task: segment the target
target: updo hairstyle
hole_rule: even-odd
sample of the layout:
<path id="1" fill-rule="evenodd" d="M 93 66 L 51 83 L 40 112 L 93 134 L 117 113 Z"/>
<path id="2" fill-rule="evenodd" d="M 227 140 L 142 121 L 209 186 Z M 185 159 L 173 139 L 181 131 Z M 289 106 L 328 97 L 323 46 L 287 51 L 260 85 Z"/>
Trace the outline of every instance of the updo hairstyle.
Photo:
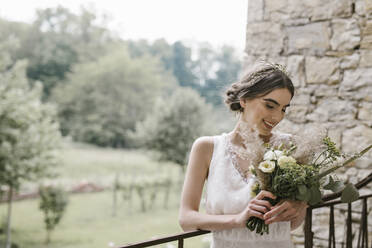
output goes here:
<path id="1" fill-rule="evenodd" d="M 286 88 L 290 91 L 293 98 L 294 94 L 294 87 L 291 80 L 288 75 L 288 74 L 283 66 L 278 64 L 266 64 L 265 66 L 245 75 L 240 81 L 233 83 L 230 87 L 226 92 L 225 98 L 225 102 L 229 107 L 231 111 L 243 112 L 243 108 L 240 104 L 240 99 L 253 99 L 257 97 L 263 96 L 268 94 L 275 89 Z"/>

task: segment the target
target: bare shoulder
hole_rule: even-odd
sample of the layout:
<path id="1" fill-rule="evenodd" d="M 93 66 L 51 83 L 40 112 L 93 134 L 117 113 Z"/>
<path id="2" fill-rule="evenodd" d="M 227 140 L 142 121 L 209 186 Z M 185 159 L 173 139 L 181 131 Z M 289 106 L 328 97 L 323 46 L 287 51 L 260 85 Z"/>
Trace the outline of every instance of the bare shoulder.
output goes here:
<path id="1" fill-rule="evenodd" d="M 214 138 L 211 136 L 204 136 L 196 139 L 193 144 L 191 153 L 199 157 L 199 159 L 202 159 L 208 165 L 211 160 L 212 156 L 214 147 Z"/>
<path id="2" fill-rule="evenodd" d="M 201 149 L 205 151 L 212 150 L 213 152 L 214 142 L 214 138 L 211 136 L 202 136 L 204 137 L 200 137 L 195 140 L 193 146 L 199 149 Z"/>

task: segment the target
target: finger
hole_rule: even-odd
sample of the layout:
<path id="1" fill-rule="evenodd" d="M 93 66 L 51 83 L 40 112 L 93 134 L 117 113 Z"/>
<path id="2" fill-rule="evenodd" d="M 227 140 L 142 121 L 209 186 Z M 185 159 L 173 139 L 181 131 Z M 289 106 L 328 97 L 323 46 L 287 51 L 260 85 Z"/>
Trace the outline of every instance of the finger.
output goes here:
<path id="1" fill-rule="evenodd" d="M 278 215 L 287 209 L 287 207 L 285 203 L 282 204 L 278 206 L 274 206 L 269 212 L 267 212 L 264 216 L 265 219 L 269 219 L 274 216 Z"/>
<path id="2" fill-rule="evenodd" d="M 276 199 L 276 196 L 272 194 L 272 193 L 268 191 L 263 190 L 255 197 L 259 200 L 261 200 L 266 197 L 273 199 Z"/>
<path id="3" fill-rule="evenodd" d="M 289 210 L 290 211 L 286 211 L 282 212 L 278 215 L 273 216 L 272 218 L 266 219 L 265 220 L 265 224 L 270 224 L 274 222 L 290 221 L 296 218 L 297 217 L 296 212 L 297 211 L 293 211 Z"/>
<path id="4" fill-rule="evenodd" d="M 262 213 L 263 214 L 264 214 L 269 211 L 265 206 L 261 206 L 252 204 L 250 207 L 250 209 L 252 209 Z"/>
<path id="5" fill-rule="evenodd" d="M 264 206 L 269 210 L 271 210 L 272 206 L 270 202 L 266 200 L 261 200 L 255 199 L 251 201 L 253 204 Z"/>
<path id="6" fill-rule="evenodd" d="M 248 213 L 249 217 L 248 219 L 251 217 L 256 217 L 263 220 L 263 214 L 258 211 L 253 210 L 249 210 Z"/>

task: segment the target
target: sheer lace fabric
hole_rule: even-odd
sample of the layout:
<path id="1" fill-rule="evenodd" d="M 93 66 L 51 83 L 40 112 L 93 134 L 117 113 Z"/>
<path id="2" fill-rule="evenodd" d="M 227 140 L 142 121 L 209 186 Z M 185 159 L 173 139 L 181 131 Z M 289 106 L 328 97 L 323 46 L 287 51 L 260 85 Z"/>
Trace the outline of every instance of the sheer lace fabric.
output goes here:
<path id="1" fill-rule="evenodd" d="M 214 149 L 210 165 L 206 193 L 206 212 L 212 214 L 236 214 L 241 212 L 248 204 L 252 198 L 251 189 L 257 179 L 252 176 L 245 180 L 232 163 L 232 157 L 228 150 L 227 133 L 214 137 Z M 290 238 L 290 222 L 281 222 L 275 223 L 269 225 L 269 234 L 259 235 L 245 228 L 238 228 L 212 232 L 212 239 L 211 248 L 249 248 L 253 247 L 257 248 L 282 247 L 293 247 Z M 275 143 L 288 142 L 290 135 L 277 133 L 273 136 L 271 144 L 278 145 Z"/>

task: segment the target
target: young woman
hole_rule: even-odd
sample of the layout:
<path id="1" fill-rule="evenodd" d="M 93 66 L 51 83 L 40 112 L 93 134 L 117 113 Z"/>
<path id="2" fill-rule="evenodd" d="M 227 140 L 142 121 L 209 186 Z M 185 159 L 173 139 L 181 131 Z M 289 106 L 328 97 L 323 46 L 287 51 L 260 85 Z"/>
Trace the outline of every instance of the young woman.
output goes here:
<path id="1" fill-rule="evenodd" d="M 251 191 L 256 179 L 251 174 L 249 168 L 254 159 L 246 156 L 242 156 L 239 150 L 247 148 L 243 143 L 242 133 L 256 130 L 259 134 L 259 138 L 265 143 L 278 143 L 289 142 L 290 135 L 271 131 L 284 118 L 286 109 L 289 105 L 294 93 L 294 86 L 289 78 L 280 65 L 267 65 L 249 74 L 240 81 L 231 85 L 230 89 L 226 93 L 225 102 L 231 110 L 239 113 L 239 119 L 235 128 L 229 133 L 211 137 L 199 137 L 192 146 L 183 189 L 179 217 L 180 226 L 186 231 L 199 229 L 212 231 L 213 237 L 211 248 L 229 247 L 242 248 L 256 247 L 260 248 L 273 247 L 292 247 L 290 236 L 290 230 L 298 227 L 304 219 L 306 211 L 306 203 L 292 200 L 283 200 L 273 207 L 263 197 L 276 198 L 273 194 L 267 191 L 261 191 L 257 196 L 253 197 Z M 269 234 L 260 235 L 250 231 L 245 225 L 247 220 L 253 216 L 263 219 L 269 226 Z M 205 181 L 207 186 L 206 193 L 206 213 L 199 212 L 199 206 Z"/>

